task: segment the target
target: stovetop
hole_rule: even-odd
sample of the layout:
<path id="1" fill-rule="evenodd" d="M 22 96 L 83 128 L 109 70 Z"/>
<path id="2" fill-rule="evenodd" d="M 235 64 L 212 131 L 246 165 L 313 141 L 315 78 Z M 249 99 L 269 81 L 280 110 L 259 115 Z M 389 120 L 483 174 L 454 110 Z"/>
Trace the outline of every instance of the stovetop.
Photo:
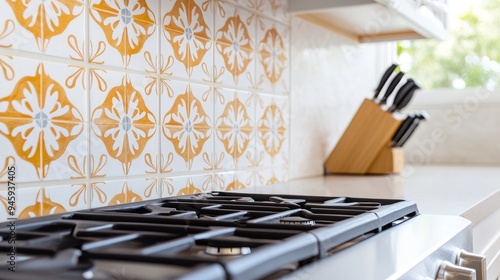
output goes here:
<path id="1" fill-rule="evenodd" d="M 16 273 L 1 273 L 0 279 L 240 279 L 275 279 L 314 261 L 325 257 L 418 215 L 418 209 L 413 202 L 403 200 L 264 194 L 221 192 L 212 192 L 112 206 L 16 221 Z M 7 223 L 0 225 L 0 269 L 6 269 L 7 254 L 11 248 Z"/>

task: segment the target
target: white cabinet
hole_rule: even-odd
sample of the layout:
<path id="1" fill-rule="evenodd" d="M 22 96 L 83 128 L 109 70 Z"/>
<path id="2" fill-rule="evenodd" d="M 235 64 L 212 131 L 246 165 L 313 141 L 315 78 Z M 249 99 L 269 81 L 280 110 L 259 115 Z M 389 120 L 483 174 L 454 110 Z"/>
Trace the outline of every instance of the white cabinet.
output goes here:
<path id="1" fill-rule="evenodd" d="M 327 28 L 358 42 L 370 42 L 409 39 L 434 38 L 444 40 L 448 34 L 446 26 L 447 18 L 446 0 L 440 0 L 317 0 L 288 0 L 290 13 L 309 21 Z"/>
<path id="2" fill-rule="evenodd" d="M 495 280 L 500 279 L 500 208 L 484 219 L 473 228 L 473 252 L 479 254 L 486 256 L 487 266 L 488 267 L 487 276 L 488 280 Z"/>

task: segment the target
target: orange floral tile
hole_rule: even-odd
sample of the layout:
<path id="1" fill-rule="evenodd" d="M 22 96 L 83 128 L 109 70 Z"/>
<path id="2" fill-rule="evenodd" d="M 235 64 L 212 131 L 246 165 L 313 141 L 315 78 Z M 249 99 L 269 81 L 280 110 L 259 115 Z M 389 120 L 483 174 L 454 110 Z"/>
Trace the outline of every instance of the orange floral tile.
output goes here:
<path id="1" fill-rule="evenodd" d="M 159 132 L 158 126 L 154 126 L 136 125 L 135 128 L 139 133 L 144 133 L 144 137 L 140 137 L 135 138 L 131 137 L 129 141 L 131 148 L 127 152 L 127 161 L 130 162 L 130 170 L 127 175 L 143 175 L 148 173 L 151 169 L 149 165 L 150 161 L 156 162 L 160 159 L 158 151 Z M 133 143 L 133 141 L 137 141 Z"/>
<path id="2" fill-rule="evenodd" d="M 87 112 L 88 110 L 86 89 L 83 80 L 77 82 L 73 80 L 74 76 L 72 72 L 75 68 L 70 65 L 50 62 L 44 62 L 41 75 L 41 89 L 40 91 L 41 101 L 44 105 L 44 112 L 47 111 L 53 112 L 50 114 L 46 114 L 48 119 L 56 121 L 81 122 L 87 119 Z"/>
<path id="3" fill-rule="evenodd" d="M 99 119 L 104 122 L 106 120 L 101 117 L 107 113 L 112 114 L 113 112 L 106 112 L 102 110 L 98 110 L 99 107 L 106 103 L 106 100 L 111 98 L 115 112 L 122 113 L 124 112 L 124 103 L 127 99 L 117 100 L 113 100 L 111 96 L 118 93 L 115 89 L 120 89 L 126 81 L 126 73 L 107 70 L 100 68 L 94 68 L 90 70 L 95 74 L 90 73 L 89 82 L 90 86 L 89 93 L 89 99 L 90 113 L 89 118 L 92 122 L 95 119 Z M 124 92 L 121 96 L 126 95 Z"/>
<path id="4" fill-rule="evenodd" d="M 234 171 L 226 172 L 216 172 L 210 176 L 212 176 L 212 191 L 225 191 L 229 185 L 233 183 L 235 179 L 235 173 Z"/>
<path id="5" fill-rule="evenodd" d="M 41 144 L 48 152 L 42 152 L 41 164 L 43 175 L 42 180 L 46 181 L 71 179 L 74 175 L 74 173 L 69 164 L 72 159 L 83 165 L 84 159 L 87 155 L 88 149 L 88 144 L 87 140 L 88 128 L 87 124 L 83 123 L 74 123 L 54 121 L 48 121 L 48 126 L 61 131 L 61 134 L 52 134 L 46 133 Z M 63 133 L 68 133 L 70 137 L 65 138 Z"/>
<path id="6" fill-rule="evenodd" d="M 162 32 L 161 53 L 166 53 L 163 51 L 168 51 L 176 61 L 174 70 L 184 68 L 184 75 L 175 71 L 175 75 L 192 76 L 194 68 L 203 67 L 203 63 L 210 68 L 206 61 L 211 54 L 212 44 L 211 39 L 212 35 L 211 26 L 212 19 L 205 19 L 205 14 L 202 7 L 192 0 L 187 1 L 175 1 L 172 5 L 162 4 Z"/>
<path id="7" fill-rule="evenodd" d="M 106 18 L 116 18 L 117 14 L 110 13 L 105 11 L 90 9 L 89 11 L 90 15 L 89 20 L 89 34 L 93 34 L 89 38 L 89 61 L 98 65 L 100 64 L 117 67 L 124 68 L 126 67 L 127 63 L 126 55 L 127 49 L 123 39 L 123 32 L 115 31 L 121 35 L 120 43 L 116 43 L 120 35 L 115 36 L 116 39 L 113 39 L 113 24 L 108 24 L 105 30 L 104 22 Z M 99 56 L 92 59 L 95 55 Z M 123 30 L 123 25 L 121 25 L 121 26 Z"/>
<path id="8" fill-rule="evenodd" d="M 91 208 L 129 203 L 143 201 L 143 197 L 141 197 L 141 191 L 146 187 L 145 185 L 137 184 L 132 180 L 128 181 L 120 180 L 115 181 L 103 181 L 97 182 L 97 186 L 92 190 L 91 203 Z"/>
<path id="9" fill-rule="evenodd" d="M 287 153 L 284 143 L 288 136 L 288 128 L 286 122 L 287 116 L 283 114 L 283 109 L 276 104 L 272 96 L 268 95 L 261 95 L 260 98 L 263 102 L 256 107 L 257 131 L 257 147 L 256 154 L 258 158 L 262 154 L 264 155 L 262 162 L 263 166 L 273 166 L 275 159 L 280 158 L 283 152 Z"/>
<path id="10" fill-rule="evenodd" d="M 284 93 L 289 91 L 289 69 L 290 65 L 289 58 L 289 44 L 290 38 L 288 26 L 267 19 L 263 19 L 261 24 L 258 25 L 257 32 L 256 53 L 257 51 L 257 80 L 262 81 L 259 85 L 258 88 L 266 91 Z"/>
<path id="11" fill-rule="evenodd" d="M 254 107 L 246 103 L 248 100 L 249 95 L 243 92 L 239 92 L 231 97 L 222 108 L 218 105 L 216 111 L 218 116 L 216 122 L 216 128 L 218 140 L 222 143 L 226 154 L 232 157 L 235 166 L 242 168 L 249 166 L 248 157 L 253 157 L 255 149 L 254 124 Z"/>
<path id="12" fill-rule="evenodd" d="M 81 34 L 84 34 L 85 30 L 85 7 L 83 1 L 59 0 L 61 1 L 53 1 L 51 5 L 44 5 L 45 12 L 42 15 L 43 36 L 42 36 L 45 47 L 44 53 L 48 55 L 79 60 L 80 56 L 75 56 L 72 48 L 77 42 L 83 51 L 86 43 Z"/>
<path id="13" fill-rule="evenodd" d="M 68 210 L 61 204 L 53 201 L 52 195 L 47 192 L 45 187 L 37 188 L 19 189 L 17 194 L 18 198 L 18 207 L 17 214 L 19 219 L 31 218 L 67 212 Z"/>
<path id="14" fill-rule="evenodd" d="M 130 193 L 134 193 L 138 195 L 142 201 L 146 200 L 150 200 L 154 199 L 161 198 L 161 181 L 158 179 L 151 177 L 152 178 L 129 179 L 127 181 L 128 188 Z M 126 199 L 122 197 L 122 201 L 125 201 Z M 154 181 L 156 184 L 151 185 Z M 123 187 L 121 192 L 123 194 Z"/>
<path id="15" fill-rule="evenodd" d="M 60 186 L 55 186 L 45 187 L 46 198 L 48 198 L 56 205 L 60 205 L 59 209 L 58 207 L 53 209 L 59 211 L 64 207 L 64 211 L 75 211 L 89 208 L 90 205 L 82 196 L 78 197 L 73 196 L 75 192 L 75 188 L 71 185 L 62 185 Z"/>
<path id="16" fill-rule="evenodd" d="M 212 180 L 211 176 L 207 174 L 208 175 L 199 175 L 185 176 L 173 177 L 165 179 L 164 183 L 163 197 L 166 197 L 174 195 L 186 195 L 210 191 L 212 188 Z"/>
<path id="17" fill-rule="evenodd" d="M 184 172 L 189 170 L 189 166 L 183 154 L 189 154 L 188 150 L 183 153 L 182 148 L 174 141 L 169 139 L 164 135 L 174 135 L 177 133 L 181 134 L 183 131 L 183 127 L 166 126 L 161 127 L 160 144 L 161 149 L 160 156 L 160 164 L 155 168 L 160 170 L 163 175 L 167 174 L 172 173 Z M 182 151 L 178 152 L 179 148 Z"/>
<path id="18" fill-rule="evenodd" d="M 221 77 L 222 82 L 237 85 L 246 88 L 251 88 L 255 73 L 254 51 L 255 23 L 251 13 L 243 9 L 227 5 L 226 18 L 219 18 L 215 21 L 216 29 L 216 47 L 214 64 L 223 66 L 227 73 Z M 233 77 L 231 82 L 229 77 Z"/>
<path id="19" fill-rule="evenodd" d="M 128 75 L 129 84 L 126 90 L 129 109 L 129 114 L 132 121 L 135 124 L 155 125 L 159 124 L 159 102 L 160 98 L 155 86 L 151 88 L 151 82 L 148 76 L 132 74 Z M 132 111 L 139 112 L 135 116 Z M 145 114 L 142 118 L 138 117 Z"/>
<path id="20" fill-rule="evenodd" d="M 34 102 L 36 107 L 39 107 L 38 102 L 40 96 L 41 82 L 42 77 L 41 72 L 40 61 L 15 57 L 0 56 L 0 66 L 2 71 L 0 73 L 0 87 L 3 89 L 0 93 L 0 118 L 10 117 L 11 118 L 34 118 L 38 112 L 33 113 L 29 104 Z"/>
<path id="21" fill-rule="evenodd" d="M 270 18 L 288 23 L 289 23 L 290 18 L 288 12 L 288 1 L 286 0 L 265 0 L 262 6 L 262 10 L 261 10 L 264 14 Z"/>
<path id="22" fill-rule="evenodd" d="M 89 141 L 90 157 L 89 161 L 95 168 L 99 167 L 98 172 L 94 172 L 96 176 L 109 178 L 113 177 L 126 175 L 128 173 L 127 156 L 127 149 L 119 144 L 115 145 L 115 140 L 106 145 L 102 142 L 105 137 L 109 137 L 119 124 L 92 124 L 89 133 Z M 120 139 L 123 140 L 124 136 Z"/>
<path id="23" fill-rule="evenodd" d="M 141 71 L 145 71 L 149 70 L 151 62 L 155 65 L 157 65 L 158 55 L 158 26 L 152 23 L 147 22 L 143 24 L 142 28 L 146 29 L 144 35 L 139 35 L 136 44 L 143 44 L 140 46 L 135 47 L 129 46 L 126 47 L 126 53 L 129 60 L 128 69 L 131 69 Z"/>
<path id="24" fill-rule="evenodd" d="M 16 177 L 15 182 L 33 182 L 40 181 L 42 177 L 41 158 L 40 146 L 39 142 L 35 143 L 36 139 L 27 143 L 34 143 L 31 147 L 26 146 L 26 150 L 23 150 L 23 145 L 17 144 L 30 134 L 25 134 L 22 129 L 16 129 L 25 126 L 36 126 L 37 124 L 35 120 L 25 119 L 0 119 L 0 144 L 2 148 L 2 153 L 0 153 L 0 182 L 5 182 L 7 179 L 7 166 L 16 166 Z M 38 134 L 34 133 L 33 138 Z"/>
<path id="25" fill-rule="evenodd" d="M 100 28 L 105 36 L 107 45 L 120 53 L 121 59 L 124 66 L 128 66 L 132 56 L 140 53 L 149 37 L 155 35 L 156 25 L 155 27 L 156 16 L 149 6 L 147 1 L 130 1 L 121 0 L 117 1 L 103 1 L 91 3 L 91 16 L 93 20 Z"/>

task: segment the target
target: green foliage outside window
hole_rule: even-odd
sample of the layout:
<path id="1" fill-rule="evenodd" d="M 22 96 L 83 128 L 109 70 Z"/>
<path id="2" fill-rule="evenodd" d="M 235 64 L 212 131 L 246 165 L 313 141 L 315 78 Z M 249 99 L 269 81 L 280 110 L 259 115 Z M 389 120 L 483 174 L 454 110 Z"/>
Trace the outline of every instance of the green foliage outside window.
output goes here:
<path id="1" fill-rule="evenodd" d="M 491 89 L 498 87 L 500 76 L 500 0 L 484 0 L 476 1 L 452 0 L 448 1 L 450 8 L 449 31 L 449 39 L 445 41 L 428 40 L 403 41 L 398 43 L 397 50 L 398 57 L 402 70 L 416 77 L 424 88 L 448 88 L 485 87 Z"/>

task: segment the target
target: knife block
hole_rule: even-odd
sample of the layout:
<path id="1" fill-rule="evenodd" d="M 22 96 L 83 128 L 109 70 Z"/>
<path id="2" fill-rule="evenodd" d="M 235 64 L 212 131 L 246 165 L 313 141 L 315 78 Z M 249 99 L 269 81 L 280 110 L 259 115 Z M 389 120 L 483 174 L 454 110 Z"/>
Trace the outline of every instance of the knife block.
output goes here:
<path id="1" fill-rule="evenodd" d="M 380 105 L 369 99 L 365 99 L 361 105 L 337 144 L 325 162 L 325 169 L 326 173 L 350 174 L 385 174 L 396 173 L 401 171 L 404 160 L 403 149 L 395 149 L 390 146 L 392 138 L 403 121 L 395 117 L 392 113 L 382 110 Z"/>

